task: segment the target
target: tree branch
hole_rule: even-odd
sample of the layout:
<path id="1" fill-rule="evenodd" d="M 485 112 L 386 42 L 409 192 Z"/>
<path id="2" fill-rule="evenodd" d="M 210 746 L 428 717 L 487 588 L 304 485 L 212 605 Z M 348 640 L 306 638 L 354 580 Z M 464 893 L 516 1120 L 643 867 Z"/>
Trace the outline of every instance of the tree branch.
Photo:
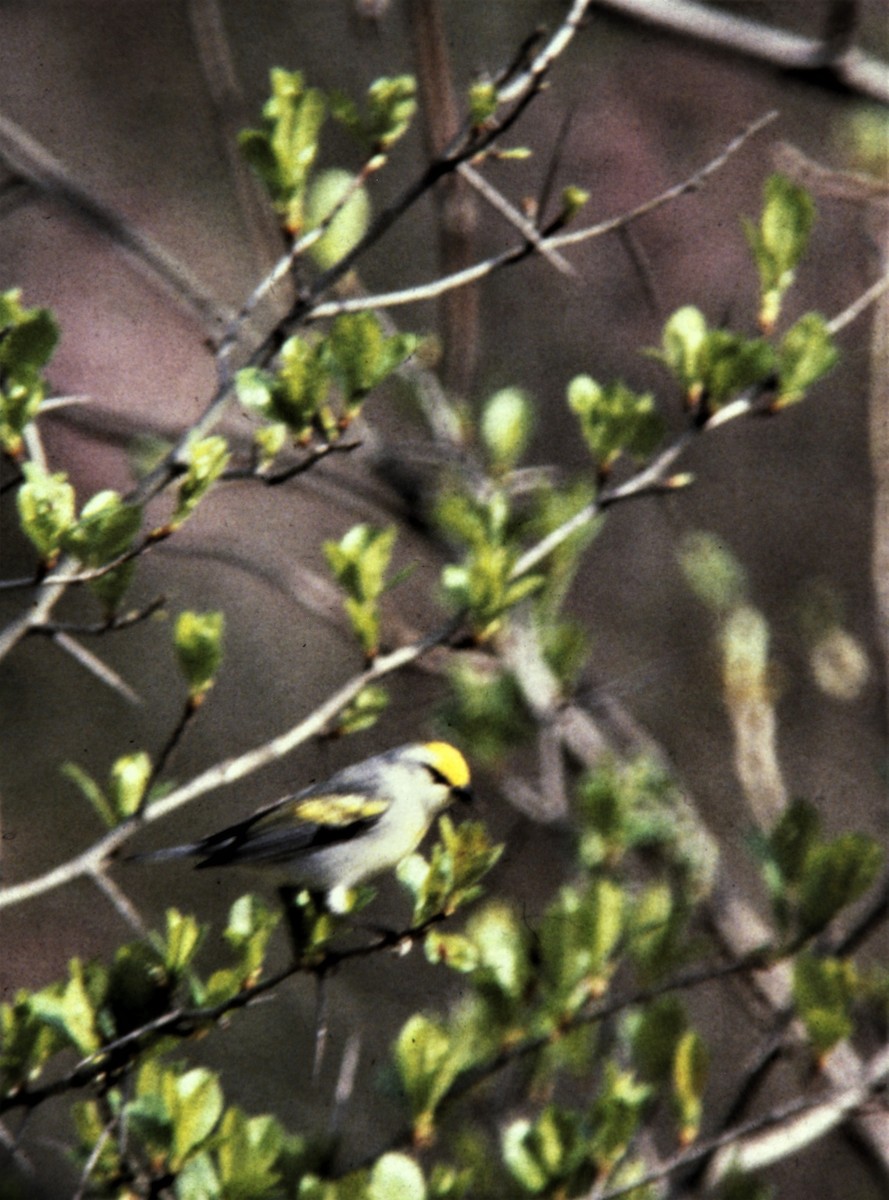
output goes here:
<path id="1" fill-rule="evenodd" d="M 832 38 L 814 39 L 791 33 L 761 22 L 714 9 L 691 0 L 600 0 L 600 8 L 610 10 L 628 18 L 707 45 L 725 49 L 773 66 L 781 70 L 799 72 L 816 81 L 822 80 L 882 103 L 889 103 L 889 74 L 886 64 Z"/>

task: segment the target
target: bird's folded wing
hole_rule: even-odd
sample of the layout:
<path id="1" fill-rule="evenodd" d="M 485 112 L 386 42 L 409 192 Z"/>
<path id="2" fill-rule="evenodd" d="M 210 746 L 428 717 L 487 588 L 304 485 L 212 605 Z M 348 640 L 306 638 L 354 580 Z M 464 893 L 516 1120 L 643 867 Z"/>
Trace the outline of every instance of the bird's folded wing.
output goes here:
<path id="1" fill-rule="evenodd" d="M 285 861 L 301 853 L 348 841 L 373 827 L 389 807 L 388 801 L 358 793 L 318 795 L 285 799 L 241 822 L 217 833 L 196 844 L 193 852 L 203 858 L 198 867 L 213 867 L 233 862 L 250 863 Z"/>

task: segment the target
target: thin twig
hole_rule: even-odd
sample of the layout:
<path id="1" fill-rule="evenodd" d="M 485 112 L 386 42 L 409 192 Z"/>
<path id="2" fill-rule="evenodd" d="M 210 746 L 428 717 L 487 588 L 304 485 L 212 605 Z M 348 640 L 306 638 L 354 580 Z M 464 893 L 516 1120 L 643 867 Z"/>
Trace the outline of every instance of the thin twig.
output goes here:
<path id="1" fill-rule="evenodd" d="M 164 772 L 170 758 L 182 740 L 188 728 L 200 709 L 200 703 L 189 696 L 184 705 L 177 721 L 154 761 L 151 770 L 142 798 L 135 815 L 141 817 L 148 803 L 152 789 Z"/>
<path id="2" fill-rule="evenodd" d="M 109 877 L 105 871 L 97 871 L 90 875 L 97 888 L 105 895 L 124 922 L 128 925 L 138 937 L 145 939 L 150 938 L 150 932 L 144 923 L 138 911 L 120 887 Z"/>
<path id="3" fill-rule="evenodd" d="M 828 328 L 834 334 L 840 331 L 855 320 L 869 307 L 875 303 L 889 288 L 889 272 L 880 277 L 863 293 L 844 310 L 826 324 Z"/>
<path id="4" fill-rule="evenodd" d="M 459 173 L 479 195 L 533 245 L 538 252 L 560 273 L 569 277 L 575 278 L 577 273 L 573 265 L 556 250 L 550 248 L 540 230 L 513 205 L 478 171 L 468 163 L 462 163 L 458 169 Z"/>
<path id="5" fill-rule="evenodd" d="M 501 103 L 508 103 L 531 90 L 549 71 L 554 63 L 565 51 L 577 32 L 591 4 L 591 0 L 575 0 L 561 25 L 532 61 L 528 68 L 498 90 L 498 96 Z"/>
<path id="6" fill-rule="evenodd" d="M 361 440 L 345 441 L 340 440 L 333 442 L 326 442 L 308 451 L 303 459 L 296 463 L 274 472 L 267 472 L 255 467 L 231 468 L 226 470 L 220 480 L 226 482 L 245 480 L 253 480 L 268 486 L 278 486 L 306 472 L 329 455 L 340 453 L 348 454 L 362 447 Z"/>
<path id="7" fill-rule="evenodd" d="M 68 633 L 57 631 L 50 635 L 54 643 L 66 652 L 76 661 L 104 684 L 114 691 L 131 705 L 139 706 L 143 703 L 141 697 L 120 675 L 101 659 L 90 651 Z"/>
<path id="8" fill-rule="evenodd" d="M 108 633 L 126 629 L 149 619 L 164 608 L 166 601 L 165 596 L 158 596 L 142 608 L 125 613 L 115 615 L 103 621 L 88 624 L 72 622 L 48 622 L 44 624 L 32 626 L 28 633 L 34 635 L 55 636 L 62 633 L 78 637 L 87 636 L 102 636 Z M 33 579 L 29 585 L 33 586 Z"/>
<path id="9" fill-rule="evenodd" d="M 536 245 L 524 244 L 512 247 L 462 270 L 429 282 L 393 292 L 368 296 L 348 297 L 316 304 L 307 316 L 308 320 L 326 319 L 342 313 L 377 308 L 383 309 L 433 299 L 447 291 L 473 283 L 504 267 L 527 258 L 535 247 L 557 249 L 582 243 L 624 229 L 636 221 L 686 194 L 699 190 L 713 174 L 719 170 L 755 135 L 777 118 L 777 112 L 771 111 L 753 122 L 727 144 L 721 152 L 690 176 L 625 213 L 584 228 L 542 237 Z"/>
<path id="10" fill-rule="evenodd" d="M 83 1200 L 86 1195 L 89 1180 L 114 1129 L 119 1119 L 115 1116 L 102 1129 L 84 1164 L 77 1189 L 72 1195 L 71 1200 Z"/>

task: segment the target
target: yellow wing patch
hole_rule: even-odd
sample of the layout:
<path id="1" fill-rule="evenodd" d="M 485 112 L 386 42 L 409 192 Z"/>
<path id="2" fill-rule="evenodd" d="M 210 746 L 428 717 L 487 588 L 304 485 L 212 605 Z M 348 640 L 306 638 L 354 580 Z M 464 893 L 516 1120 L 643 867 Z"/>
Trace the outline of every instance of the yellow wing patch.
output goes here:
<path id="1" fill-rule="evenodd" d="M 295 821 L 333 828 L 346 828 L 358 821 L 380 816 L 390 806 L 386 799 L 373 798 L 360 793 L 347 794 L 320 795 L 307 798 L 294 804 L 291 811 Z"/>
<path id="2" fill-rule="evenodd" d="M 466 788 L 470 781 L 470 770 L 464 757 L 455 747 L 445 742 L 428 742 L 424 747 L 429 755 L 431 764 L 448 782 L 452 788 Z"/>

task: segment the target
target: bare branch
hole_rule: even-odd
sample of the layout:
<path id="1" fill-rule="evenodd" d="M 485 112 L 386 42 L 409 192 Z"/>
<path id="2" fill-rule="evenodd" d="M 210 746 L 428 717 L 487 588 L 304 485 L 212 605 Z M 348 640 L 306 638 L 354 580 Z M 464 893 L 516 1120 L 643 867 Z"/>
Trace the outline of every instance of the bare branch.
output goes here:
<path id="1" fill-rule="evenodd" d="M 211 333 L 229 317 L 226 311 L 190 270 L 144 232 L 135 228 L 120 214 L 79 183 L 51 153 L 11 119 L 0 113 L 0 156 L 20 175 L 42 192 L 60 198 L 118 244 L 186 309 L 198 318 L 207 332 Z"/>
<path id="2" fill-rule="evenodd" d="M 307 315 L 308 320 L 326 319 L 342 313 L 399 306 L 436 298 L 446 291 L 473 283 L 508 265 L 513 264 L 529 256 L 535 248 L 554 250 L 582 243 L 625 228 L 630 224 L 688 193 L 699 190 L 712 175 L 720 169 L 755 135 L 778 117 L 773 110 L 754 121 L 728 143 L 722 151 L 701 168 L 685 179 L 623 214 L 581 229 L 540 237 L 536 243 L 515 246 L 463 270 L 427 283 L 389 293 L 345 298 L 315 304 Z"/>
<path id="3" fill-rule="evenodd" d="M 498 93 L 501 103 L 509 103 L 532 89 L 549 71 L 555 62 L 565 51 L 577 32 L 591 4 L 591 0 L 575 0 L 563 22 L 533 60 L 528 69 L 499 89 Z"/>
<path id="4" fill-rule="evenodd" d="M 98 657 L 79 643 L 73 636 L 61 631 L 56 631 L 50 635 L 55 643 L 104 684 L 109 687 L 130 704 L 136 706 L 141 705 L 142 699 L 126 682 L 121 676 Z"/>
<path id="5" fill-rule="evenodd" d="M 812 39 L 751 19 L 715 9 L 692 0 L 600 0 L 600 7 L 708 45 L 721 47 L 787 71 L 807 72 L 813 79 L 824 79 L 882 103 L 889 103 L 889 74 L 885 64 L 853 48 L 845 50 L 835 39 Z"/>
<path id="6" fill-rule="evenodd" d="M 42 635 L 54 637 L 62 633 L 74 636 L 102 636 L 108 633 L 126 629 L 143 622 L 161 610 L 166 602 L 165 596 L 158 596 L 142 608 L 118 615 L 100 622 L 85 624 L 58 622 L 48 622 L 42 625 L 33 625 L 29 631 L 32 635 Z"/>

